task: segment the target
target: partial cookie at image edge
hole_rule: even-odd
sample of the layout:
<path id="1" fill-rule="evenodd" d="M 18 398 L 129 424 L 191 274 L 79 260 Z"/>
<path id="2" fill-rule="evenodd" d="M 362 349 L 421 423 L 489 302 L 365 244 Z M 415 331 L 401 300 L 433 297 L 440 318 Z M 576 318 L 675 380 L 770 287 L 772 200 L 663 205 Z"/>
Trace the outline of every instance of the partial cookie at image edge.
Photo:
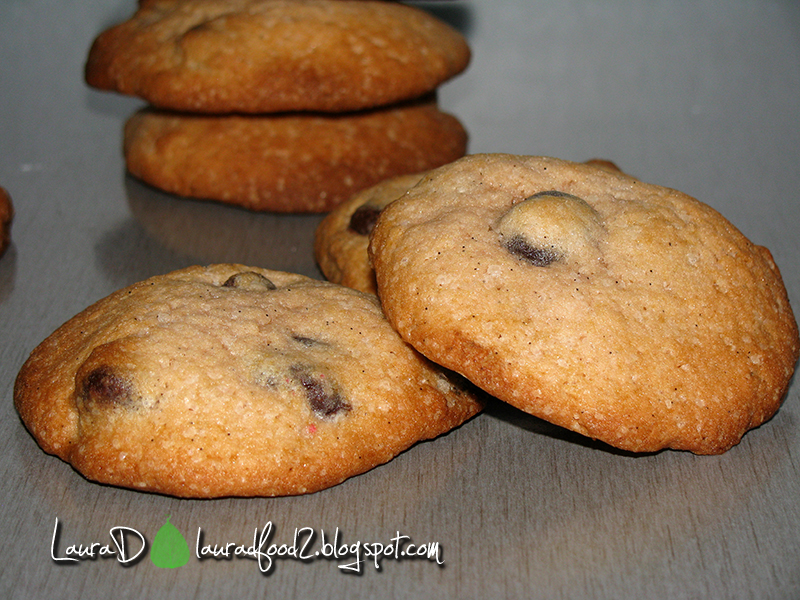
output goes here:
<path id="1" fill-rule="evenodd" d="M 0 187 L 0 256 L 2 256 L 9 245 L 11 241 L 11 228 L 14 216 L 14 209 L 12 200 L 9 194 L 5 188 Z"/>

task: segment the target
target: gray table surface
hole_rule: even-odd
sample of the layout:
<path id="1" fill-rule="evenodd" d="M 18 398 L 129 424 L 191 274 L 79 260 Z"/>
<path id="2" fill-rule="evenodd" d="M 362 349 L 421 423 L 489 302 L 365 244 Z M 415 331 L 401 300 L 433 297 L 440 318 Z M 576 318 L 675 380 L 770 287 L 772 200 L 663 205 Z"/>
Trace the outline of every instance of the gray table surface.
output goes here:
<path id="1" fill-rule="evenodd" d="M 97 299 L 138 280 L 192 264 L 234 261 L 321 277 L 310 250 L 317 217 L 254 214 L 221 205 L 180 199 L 154 190 L 126 176 L 120 149 L 122 124 L 142 101 L 88 89 L 81 70 L 93 36 L 133 12 L 135 0 L 2 0 L 0 8 L 0 184 L 11 192 L 16 208 L 12 245 L 0 261 L 0 490 L 0 590 L 6 598 L 62 597 L 235 598 L 261 597 L 798 598 L 800 594 L 800 406 L 796 382 L 778 414 L 723 456 L 701 457 L 675 451 L 635 457 L 612 452 L 515 411 L 495 408 L 442 438 L 415 446 L 392 462 L 321 493 L 296 498 L 190 501 L 102 486 L 86 481 L 66 464 L 40 451 L 11 406 L 14 377 L 30 351 L 59 325 Z M 440 89 L 441 107 L 459 117 L 470 132 L 470 152 L 505 152 L 556 156 L 576 160 L 604 156 L 640 179 L 682 190 L 717 208 L 755 242 L 770 247 L 795 306 L 800 306 L 800 261 L 796 231 L 800 182 L 800 3 L 790 0 L 562 0 L 476 0 L 420 4 L 457 26 L 468 38 L 474 54 L 470 69 Z M 355 557 L 276 560 L 268 574 L 255 559 L 197 559 L 195 546 L 247 545 L 271 523 L 275 544 L 291 544 L 296 533 L 314 532 L 315 550 L 338 533 L 339 544 L 388 544 L 400 533 L 418 544 L 438 544 L 443 566 L 431 560 L 385 557 L 378 570 L 366 560 L 360 575 L 341 569 Z M 62 560 L 70 546 L 111 543 L 111 531 L 125 534 L 133 555 L 137 531 L 150 543 L 169 517 L 194 553 L 185 567 L 160 569 L 145 555 L 127 565 L 112 557 L 66 565 Z"/>

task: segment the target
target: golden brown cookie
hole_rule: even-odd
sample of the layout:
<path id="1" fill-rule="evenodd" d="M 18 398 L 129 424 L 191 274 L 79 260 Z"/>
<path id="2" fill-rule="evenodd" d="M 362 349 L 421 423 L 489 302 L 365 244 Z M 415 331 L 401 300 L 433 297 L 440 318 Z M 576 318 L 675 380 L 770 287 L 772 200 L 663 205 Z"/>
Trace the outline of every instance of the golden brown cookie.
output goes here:
<path id="1" fill-rule="evenodd" d="M 680 192 L 641 182 L 614 170 L 548 158 L 501 155 L 471 156 L 436 170 L 383 211 L 374 230 L 370 249 L 380 297 L 389 320 L 406 340 L 431 359 L 462 374 L 493 395 L 545 420 L 626 450 L 640 452 L 671 448 L 706 454 L 721 453 L 739 441 L 743 433 L 772 417 L 782 402 L 798 356 L 798 328 L 777 267 L 767 249 L 753 244 L 714 209 Z"/>
<path id="2" fill-rule="evenodd" d="M 10 243 L 11 237 L 11 229 L 14 213 L 13 204 L 11 198 L 8 193 L 4 188 L 0 187 L 0 256 L 4 253 Z"/>
<path id="3" fill-rule="evenodd" d="M 18 374 L 14 393 L 15 407 L 43 450 L 60 457 L 93 481 L 184 497 L 299 495 L 326 488 L 388 461 L 418 441 L 441 435 L 477 413 L 483 405 L 455 378 L 430 364 L 399 338 L 385 320 L 376 297 L 304 276 L 234 265 L 189 268 L 149 279 L 109 295 L 68 321 L 34 350 Z"/>
<path id="4" fill-rule="evenodd" d="M 155 106 L 182 111 L 220 113 L 235 112 L 258 113 L 306 110 L 332 112 L 359 110 L 389 104 L 422 96 L 465 69 L 471 54 L 462 34 L 424 10 L 393 2 L 355 0 L 152 0 L 142 3 L 132 17 L 100 34 L 91 47 L 85 68 L 86 82 L 93 87 L 142 97 Z"/>
<path id="5" fill-rule="evenodd" d="M 154 186 L 178 195 L 217 200 L 254 210 L 284 212 L 327 212 L 356 192 L 389 177 L 434 168 L 463 156 L 466 150 L 467 134 L 457 118 L 439 110 L 434 99 L 427 100 L 362 112 L 333 115 L 302 113 L 287 113 L 279 115 L 242 115 L 212 116 L 181 114 L 145 109 L 133 115 L 126 124 L 124 148 L 127 167 L 132 174 Z"/>
<path id="6" fill-rule="evenodd" d="M 321 271 L 329 281 L 350 287 L 368 293 L 377 294 L 374 273 L 369 262 L 368 252 L 369 236 L 381 211 L 391 202 L 398 198 L 422 179 L 423 174 L 417 173 L 390 178 L 351 197 L 326 216 L 316 229 L 314 243 L 314 254 Z"/>

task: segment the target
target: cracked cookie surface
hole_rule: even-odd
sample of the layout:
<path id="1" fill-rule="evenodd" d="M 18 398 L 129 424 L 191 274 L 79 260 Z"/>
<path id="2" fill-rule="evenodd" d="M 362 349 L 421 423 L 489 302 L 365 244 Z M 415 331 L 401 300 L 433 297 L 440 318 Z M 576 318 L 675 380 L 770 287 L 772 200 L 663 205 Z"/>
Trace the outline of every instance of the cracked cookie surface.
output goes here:
<path id="1" fill-rule="evenodd" d="M 601 165 L 497 154 L 470 156 L 429 173 L 426 179 L 380 213 L 370 247 L 379 293 L 388 318 L 403 337 L 429 358 L 460 373 L 496 397 L 548 421 L 625 450 L 640 452 L 671 448 L 705 454 L 722 453 L 738 442 L 745 432 L 769 419 L 780 407 L 799 355 L 797 327 L 780 274 L 768 250 L 752 243 L 711 207 L 674 190 L 648 184 Z"/>
<path id="2" fill-rule="evenodd" d="M 454 376 L 430 364 L 397 336 L 384 318 L 376 298 L 351 289 L 297 275 L 236 265 L 216 265 L 186 269 L 149 279 L 109 295 L 64 324 L 34 350 L 17 377 L 14 399 L 23 422 L 44 450 L 69 462 L 89 480 L 183 497 L 262 496 L 302 494 L 324 489 L 386 462 L 418 441 L 439 436 L 479 412 L 483 404 Z"/>

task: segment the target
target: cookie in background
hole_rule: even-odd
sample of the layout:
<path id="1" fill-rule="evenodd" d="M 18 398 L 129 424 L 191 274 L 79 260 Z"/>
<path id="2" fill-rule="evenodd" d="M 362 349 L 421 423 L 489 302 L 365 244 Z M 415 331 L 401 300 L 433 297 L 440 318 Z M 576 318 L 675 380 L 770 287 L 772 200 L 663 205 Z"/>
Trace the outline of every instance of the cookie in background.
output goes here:
<path id="1" fill-rule="evenodd" d="M 124 126 L 124 154 L 129 172 L 150 185 L 178 195 L 210 199 L 258 211 L 319 213 L 330 211 L 356 192 L 386 179 L 405 173 L 429 169 L 453 161 L 465 154 L 468 134 L 456 118 L 439 110 L 434 97 L 367 111 L 334 115 L 315 113 L 288 113 L 273 115 L 199 115 L 144 109 L 134 114 Z"/>
<path id="2" fill-rule="evenodd" d="M 314 252 L 316 260 L 323 274 L 329 281 L 357 289 L 363 292 L 377 294 L 374 272 L 368 256 L 369 237 L 382 210 L 390 203 L 400 197 L 424 177 L 424 173 L 416 173 L 387 179 L 376 185 L 360 192 L 341 204 L 324 218 L 315 231 Z"/>
<path id="3" fill-rule="evenodd" d="M 466 131 L 454 116 L 441 112 L 424 99 L 434 98 L 438 86 L 466 70 L 472 56 L 467 42 L 459 32 L 427 11 L 400 3 L 370 0 L 148 0 L 127 20 L 104 31 L 92 43 L 85 67 L 85 82 L 98 89 L 137 96 L 161 110 L 135 115 L 126 127 L 125 158 L 129 171 L 152 185 L 178 195 L 222 201 L 250 209 L 284 212 L 326 212 L 350 195 L 388 177 L 436 167 L 466 154 Z M 408 118 L 409 106 L 430 105 L 424 119 Z M 197 135 L 212 135 L 221 146 L 217 149 Z M 290 177 L 270 176 L 288 164 Z M 191 159 L 190 153 L 203 152 L 203 165 Z M 263 175 L 258 162 L 266 158 L 267 172 Z M 419 134 L 430 126 L 428 137 Z"/>

